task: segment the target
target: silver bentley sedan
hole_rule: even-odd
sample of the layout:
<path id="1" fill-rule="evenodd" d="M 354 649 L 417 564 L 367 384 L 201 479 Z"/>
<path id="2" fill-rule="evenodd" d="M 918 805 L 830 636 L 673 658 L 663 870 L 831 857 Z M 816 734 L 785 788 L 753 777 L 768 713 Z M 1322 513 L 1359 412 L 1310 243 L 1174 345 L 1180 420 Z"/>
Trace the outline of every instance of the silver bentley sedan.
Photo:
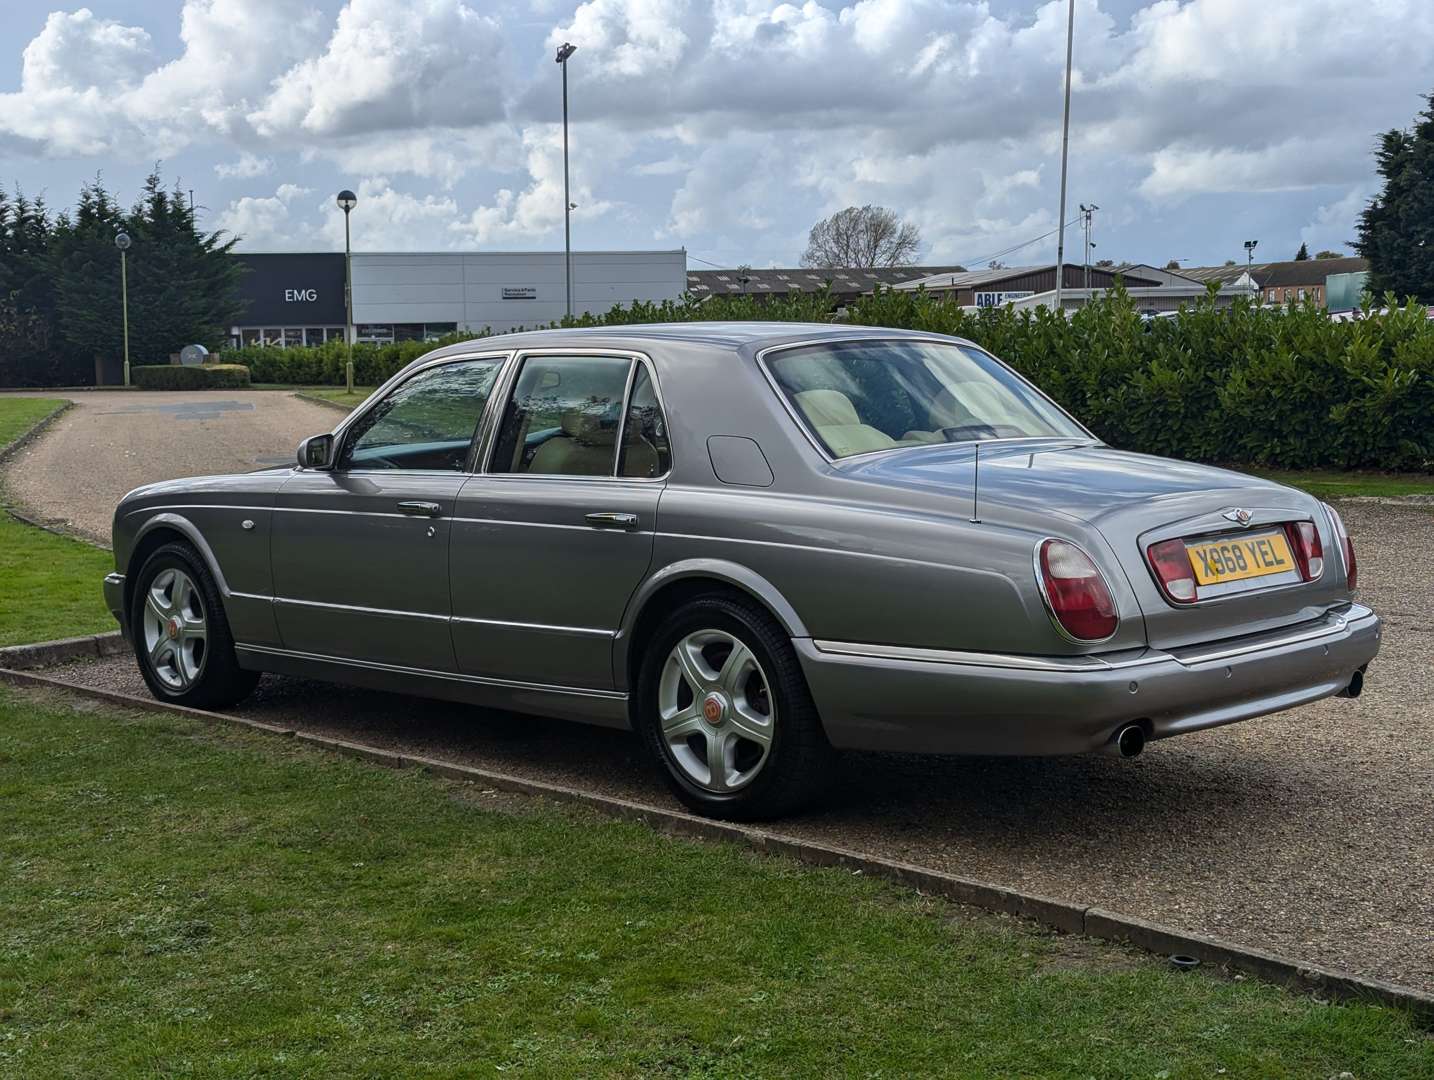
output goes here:
<path id="1" fill-rule="evenodd" d="M 151 484 L 127 495 L 113 518 L 115 569 L 103 587 L 153 693 L 164 701 L 217 709 L 240 701 L 268 671 L 635 729 L 683 802 L 698 813 L 748 819 L 789 813 L 819 791 L 839 749 L 971 754 L 1140 753 L 1148 741 L 1259 716 L 1337 694 L 1356 696 L 1381 638 L 1378 616 L 1354 601 L 1356 555 L 1338 512 L 1303 492 L 1230 471 L 1111 449 L 998 359 L 966 340 L 892 330 L 781 323 L 701 323 L 533 332 L 475 340 L 430 352 L 392 378 L 331 432 L 304 439 L 293 467 Z"/>

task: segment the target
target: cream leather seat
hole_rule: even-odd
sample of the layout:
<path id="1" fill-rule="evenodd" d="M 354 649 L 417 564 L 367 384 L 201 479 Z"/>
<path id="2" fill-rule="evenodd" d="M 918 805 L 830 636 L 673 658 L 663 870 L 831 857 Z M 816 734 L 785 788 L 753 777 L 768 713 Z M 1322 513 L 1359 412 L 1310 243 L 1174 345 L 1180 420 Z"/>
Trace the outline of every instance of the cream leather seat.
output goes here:
<path id="1" fill-rule="evenodd" d="M 944 389 L 937 395 L 928 420 L 939 429 L 982 423 L 983 421 L 972 413 L 949 389 Z M 903 441 L 932 442 L 944 441 L 940 430 L 929 431 L 917 429 L 904 433 Z M 963 394 L 973 389 L 985 390 L 972 384 L 962 384 Z"/>
<path id="2" fill-rule="evenodd" d="M 561 421 L 562 434 L 550 438 L 537 450 L 526 472 L 534 474 L 587 475 L 611 475 L 613 471 L 616 435 L 616 427 L 605 423 L 602 415 L 571 408 L 563 413 Z"/>
<path id="3" fill-rule="evenodd" d="M 862 423 L 855 407 L 846 394 L 832 389 L 817 389 L 795 393 L 794 400 L 802 413 L 835 455 L 840 456 L 887 448 L 898 445 L 897 441 L 874 427 Z"/>

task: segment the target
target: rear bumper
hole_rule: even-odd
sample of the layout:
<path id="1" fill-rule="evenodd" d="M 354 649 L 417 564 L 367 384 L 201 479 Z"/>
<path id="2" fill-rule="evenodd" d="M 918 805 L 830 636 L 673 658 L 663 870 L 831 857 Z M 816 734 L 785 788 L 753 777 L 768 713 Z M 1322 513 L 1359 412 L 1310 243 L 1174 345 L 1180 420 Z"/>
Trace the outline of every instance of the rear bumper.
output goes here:
<path id="1" fill-rule="evenodd" d="M 121 630 L 125 637 L 129 637 L 129 628 L 127 623 L 124 600 L 125 575 L 113 571 L 105 577 L 103 583 L 103 592 L 106 605 L 120 625 Z"/>
<path id="2" fill-rule="evenodd" d="M 836 747 L 910 752 L 1021 755 L 1074 754 L 1106 747 L 1119 727 L 1139 721 L 1153 740 L 1269 714 L 1340 693 L 1376 657 L 1381 633 L 1380 619 L 1369 609 L 1356 604 L 1296 628 L 1169 652 L 1148 650 L 1115 658 L 1010 656 L 901 648 L 801 639 L 795 645 L 829 738 Z"/>

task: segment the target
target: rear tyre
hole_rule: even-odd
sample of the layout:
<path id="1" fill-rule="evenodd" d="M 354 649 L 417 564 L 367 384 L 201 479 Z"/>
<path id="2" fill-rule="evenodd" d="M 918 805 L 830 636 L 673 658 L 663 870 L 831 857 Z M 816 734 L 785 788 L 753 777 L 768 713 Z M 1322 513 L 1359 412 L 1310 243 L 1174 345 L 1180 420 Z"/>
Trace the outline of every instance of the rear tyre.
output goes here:
<path id="1" fill-rule="evenodd" d="M 693 599 L 667 617 L 651 637 L 638 680 L 637 724 L 643 741 L 660 764 L 675 796 L 694 813 L 734 820 L 759 820 L 787 815 L 813 800 L 824 787 L 836 755 L 825 735 L 790 639 L 766 612 L 754 604 L 723 594 L 708 594 Z"/>
<path id="2" fill-rule="evenodd" d="M 137 575 L 131 601 L 131 635 L 139 669 L 152 694 L 159 700 L 190 707 L 210 709 L 228 707 L 247 697 L 258 683 L 259 673 L 242 669 L 237 662 L 232 637 L 216 583 L 202 559 L 188 544 L 176 542 L 163 545 L 148 556 Z"/>

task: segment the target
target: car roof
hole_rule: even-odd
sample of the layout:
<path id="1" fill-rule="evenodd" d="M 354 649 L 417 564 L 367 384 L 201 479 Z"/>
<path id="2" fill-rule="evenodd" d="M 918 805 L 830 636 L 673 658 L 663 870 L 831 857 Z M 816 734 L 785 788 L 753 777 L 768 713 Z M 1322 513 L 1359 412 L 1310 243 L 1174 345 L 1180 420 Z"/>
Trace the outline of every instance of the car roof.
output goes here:
<path id="1" fill-rule="evenodd" d="M 518 332 L 481 338 L 482 347 L 498 349 L 556 347 L 580 341 L 589 346 L 640 347 L 644 342 L 661 341 L 681 342 L 729 348 L 760 347 L 797 341 L 832 340 L 879 337 L 946 337 L 884 327 L 772 321 L 713 321 L 707 322 L 659 323 L 548 329 Z M 472 351 L 474 340 L 451 345 L 428 356 L 435 356 L 456 351 Z"/>

